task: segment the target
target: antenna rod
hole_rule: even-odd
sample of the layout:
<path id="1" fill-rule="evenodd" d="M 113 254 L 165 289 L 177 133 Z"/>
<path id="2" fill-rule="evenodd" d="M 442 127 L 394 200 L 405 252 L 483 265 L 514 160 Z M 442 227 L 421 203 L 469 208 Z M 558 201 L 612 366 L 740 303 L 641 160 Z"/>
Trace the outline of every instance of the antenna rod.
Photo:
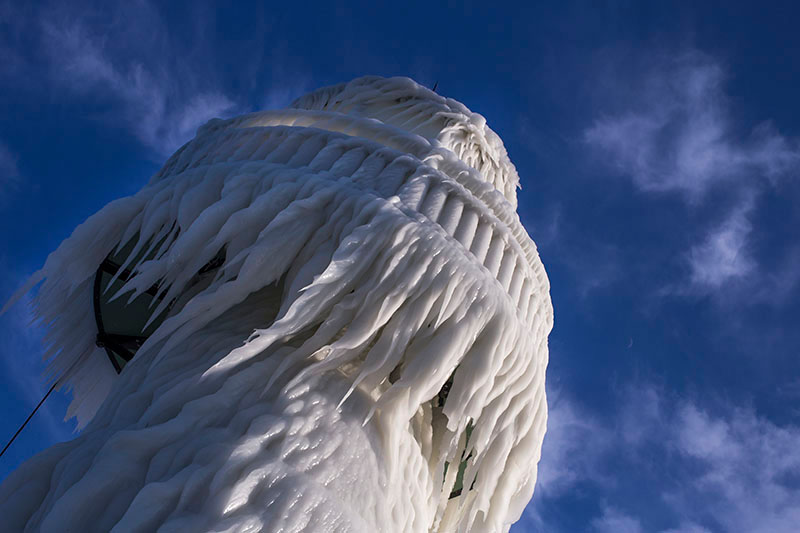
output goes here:
<path id="1" fill-rule="evenodd" d="M 0 453 L 0 458 L 3 455 L 20 433 L 28 423 L 44 402 L 49 396 L 51 394 L 58 383 L 59 380 L 56 380 L 53 384 L 49 390 L 40 401 L 25 421 L 16 432 Z"/>

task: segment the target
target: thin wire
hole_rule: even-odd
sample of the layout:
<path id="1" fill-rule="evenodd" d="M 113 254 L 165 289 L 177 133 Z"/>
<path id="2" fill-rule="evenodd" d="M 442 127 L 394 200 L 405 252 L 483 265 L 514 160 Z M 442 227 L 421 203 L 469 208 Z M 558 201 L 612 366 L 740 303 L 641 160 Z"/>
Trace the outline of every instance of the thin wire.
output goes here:
<path id="1" fill-rule="evenodd" d="M 59 380 L 56 380 L 48 391 L 35 408 L 16 432 L 0 453 L 0 458 L 3 455 L 24 428 L 35 414 L 44 402 L 54 390 Z"/>

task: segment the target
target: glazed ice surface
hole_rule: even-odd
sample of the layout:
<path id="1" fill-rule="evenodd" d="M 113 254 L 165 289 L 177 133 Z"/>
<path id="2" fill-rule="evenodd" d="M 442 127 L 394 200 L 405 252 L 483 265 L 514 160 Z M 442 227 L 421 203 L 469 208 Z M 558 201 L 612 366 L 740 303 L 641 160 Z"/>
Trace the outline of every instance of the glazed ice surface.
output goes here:
<path id="1" fill-rule="evenodd" d="M 298 98 L 291 108 L 208 122 L 137 195 L 114 201 L 83 223 L 49 258 L 20 294 L 41 282 L 36 300 L 40 318 L 49 325 L 50 373 L 74 390 L 69 413 L 86 426 L 75 440 L 52 447 L 29 460 L 0 487 L 0 514 L 13 530 L 46 531 L 443 531 L 507 531 L 532 496 L 547 414 L 544 385 L 552 311 L 547 277 L 534 245 L 515 215 L 518 176 L 501 142 L 480 115 L 405 78 L 364 77 Z M 157 283 L 162 293 L 152 306 L 152 317 L 169 313 L 119 376 L 96 342 L 92 289 L 97 268 L 109 254 L 130 242 L 136 243 L 125 267 L 134 274 L 117 296 L 131 300 Z M 459 462 L 466 460 L 460 495 L 452 495 Z M 197 274 L 216 257 L 224 260 L 200 281 Z"/>

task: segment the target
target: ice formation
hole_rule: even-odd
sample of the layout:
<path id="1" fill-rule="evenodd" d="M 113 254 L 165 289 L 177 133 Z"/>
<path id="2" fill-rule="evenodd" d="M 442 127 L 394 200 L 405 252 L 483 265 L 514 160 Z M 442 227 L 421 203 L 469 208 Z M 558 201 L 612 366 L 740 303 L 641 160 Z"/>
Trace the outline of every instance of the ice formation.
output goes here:
<path id="1" fill-rule="evenodd" d="M 552 312 L 548 281 L 536 249 L 515 213 L 518 177 L 502 143 L 480 115 L 405 78 L 365 77 L 310 93 L 284 109 L 207 122 L 136 195 L 112 202 L 75 229 L 19 294 L 41 283 L 36 299 L 39 316 L 49 328 L 49 374 L 75 394 L 67 416 L 76 416 L 83 430 L 74 440 L 57 445 L 30 459 L 0 486 L 0 515 L 8 531 L 422 532 L 507 531 L 532 496 L 547 414 L 544 385 Z M 150 316 L 167 315 L 119 376 L 97 343 L 91 291 L 99 264 L 124 245 L 134 246 L 124 267 L 133 274 L 115 296 L 131 301 L 154 285 L 160 292 Z M 198 275 L 217 258 L 214 270 Z"/>

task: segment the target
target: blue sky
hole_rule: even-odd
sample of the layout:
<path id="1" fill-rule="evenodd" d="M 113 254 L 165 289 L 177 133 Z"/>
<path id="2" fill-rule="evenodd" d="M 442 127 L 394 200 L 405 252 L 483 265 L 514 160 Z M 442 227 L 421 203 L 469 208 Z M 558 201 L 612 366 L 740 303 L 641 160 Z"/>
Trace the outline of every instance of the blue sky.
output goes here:
<path id="1" fill-rule="evenodd" d="M 797 238 L 800 221 L 800 36 L 795 29 L 800 9 L 789 3 L 554 2 L 546 5 L 483 3 L 446 7 L 435 2 L 384 5 L 332 3 L 238 4 L 232 8 L 199 2 L 171 3 L 169 9 L 141 1 L 118 4 L 0 2 L 0 300 L 4 301 L 76 225 L 111 200 L 137 191 L 172 151 L 209 118 L 282 106 L 304 91 L 366 74 L 407 75 L 482 113 L 504 140 L 522 178 L 519 214 L 538 247 L 551 279 L 555 318 L 547 380 L 551 413 L 536 495 L 513 532 L 682 533 L 796 531 L 800 518 L 800 342 L 800 243 Z M 42 328 L 28 326 L 31 312 L 23 303 L 0 318 L 0 435 L 8 439 L 47 389 L 39 378 Z M 0 462 L 0 479 L 33 453 L 70 436 L 74 424 L 61 422 L 68 399 L 54 394 Z"/>

